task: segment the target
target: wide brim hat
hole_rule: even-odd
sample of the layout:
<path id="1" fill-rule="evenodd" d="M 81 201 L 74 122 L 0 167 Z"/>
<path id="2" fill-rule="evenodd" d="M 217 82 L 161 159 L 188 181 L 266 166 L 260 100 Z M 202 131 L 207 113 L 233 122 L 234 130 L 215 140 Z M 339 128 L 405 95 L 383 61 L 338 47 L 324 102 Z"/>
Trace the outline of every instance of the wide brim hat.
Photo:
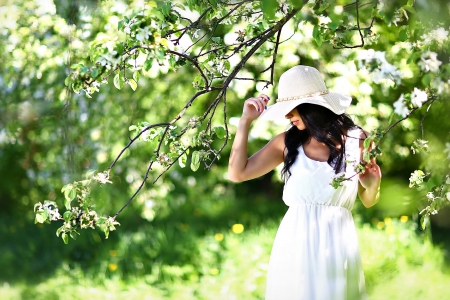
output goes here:
<path id="1" fill-rule="evenodd" d="M 351 96 L 339 93 L 331 92 L 327 89 L 323 79 L 317 69 L 309 66 L 298 65 L 284 72 L 280 77 L 278 87 L 278 98 L 275 104 L 268 106 L 266 110 L 260 115 L 259 119 L 266 120 L 277 120 L 285 118 L 286 113 L 287 114 L 300 104 L 309 103 L 326 107 L 338 115 L 343 114 L 350 105 L 352 100 Z"/>

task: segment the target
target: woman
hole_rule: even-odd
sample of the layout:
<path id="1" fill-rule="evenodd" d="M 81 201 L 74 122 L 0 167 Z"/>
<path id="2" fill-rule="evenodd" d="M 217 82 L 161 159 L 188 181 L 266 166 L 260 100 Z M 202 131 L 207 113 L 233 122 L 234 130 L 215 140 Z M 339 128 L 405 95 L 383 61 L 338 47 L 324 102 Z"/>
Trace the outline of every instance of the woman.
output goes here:
<path id="1" fill-rule="evenodd" d="M 229 163 L 229 179 L 236 182 L 248 180 L 264 175 L 284 162 L 282 174 L 285 180 L 283 199 L 289 208 L 280 225 L 272 249 L 267 278 L 266 300 L 304 299 L 309 300 L 350 299 L 366 299 L 365 286 L 355 227 L 351 212 L 357 193 L 366 207 L 371 207 L 378 201 L 381 177 L 381 171 L 375 161 L 367 162 L 364 174 L 356 174 L 354 168 L 361 160 L 364 140 L 367 134 L 353 123 L 351 119 L 343 113 L 351 102 L 351 97 L 328 91 L 319 72 L 314 68 L 306 66 L 297 66 L 287 71 L 280 77 L 277 103 L 267 108 L 266 105 L 270 98 L 264 95 L 246 100 L 231 152 Z M 250 124 L 258 117 L 262 119 L 271 120 L 285 117 L 291 121 L 292 128 L 276 136 L 265 147 L 247 159 L 247 143 Z M 336 189 L 330 185 L 333 177 L 342 174 L 349 179 Z"/>

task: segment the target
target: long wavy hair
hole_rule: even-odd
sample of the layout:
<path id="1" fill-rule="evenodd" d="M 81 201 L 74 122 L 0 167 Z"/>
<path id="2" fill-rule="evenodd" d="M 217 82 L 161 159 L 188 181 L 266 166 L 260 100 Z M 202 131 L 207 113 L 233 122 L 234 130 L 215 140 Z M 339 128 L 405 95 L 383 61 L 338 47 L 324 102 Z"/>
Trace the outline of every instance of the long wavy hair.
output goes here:
<path id="1" fill-rule="evenodd" d="M 327 163 L 334 168 L 336 174 L 340 172 L 345 165 L 345 149 L 343 136 L 346 135 L 347 130 L 352 129 L 357 127 L 347 114 L 337 115 L 330 110 L 322 106 L 308 103 L 304 103 L 296 107 L 297 110 L 306 128 L 300 131 L 296 126 L 292 126 L 286 133 L 285 138 L 285 145 L 287 153 L 284 159 L 284 166 L 281 172 L 282 178 L 288 178 L 291 174 L 290 169 L 297 157 L 299 152 L 298 150 L 300 146 L 308 142 L 313 138 L 320 142 L 325 144 L 330 150 L 330 154 Z"/>

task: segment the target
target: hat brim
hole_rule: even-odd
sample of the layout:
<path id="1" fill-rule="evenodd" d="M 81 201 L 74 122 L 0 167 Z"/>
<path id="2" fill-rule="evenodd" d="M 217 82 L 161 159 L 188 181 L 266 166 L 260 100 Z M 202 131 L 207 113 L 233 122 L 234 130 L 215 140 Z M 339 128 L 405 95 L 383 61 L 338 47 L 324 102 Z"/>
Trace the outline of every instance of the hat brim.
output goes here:
<path id="1" fill-rule="evenodd" d="M 279 102 L 267 107 L 267 108 L 259 117 L 259 119 L 264 120 L 277 120 L 285 118 L 286 114 L 287 114 L 300 104 L 307 103 L 313 104 L 320 105 L 329 109 L 338 115 L 343 114 L 350 105 L 352 100 L 351 96 L 346 95 L 338 93 L 333 93 L 329 93 L 321 96 L 316 96 L 303 98 L 295 100 L 283 101 Z"/>

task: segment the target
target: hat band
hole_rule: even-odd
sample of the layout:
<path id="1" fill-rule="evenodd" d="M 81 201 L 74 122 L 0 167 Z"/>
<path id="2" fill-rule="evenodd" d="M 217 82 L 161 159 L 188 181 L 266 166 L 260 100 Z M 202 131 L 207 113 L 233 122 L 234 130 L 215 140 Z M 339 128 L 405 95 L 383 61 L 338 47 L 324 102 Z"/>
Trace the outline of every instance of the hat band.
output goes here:
<path id="1" fill-rule="evenodd" d="M 314 93 L 300 96 L 287 97 L 283 98 L 281 98 L 277 99 L 276 102 L 280 102 L 296 100 L 306 98 L 312 97 L 319 96 L 327 94 L 329 94 L 329 91 L 327 90 L 323 92 Z"/>

